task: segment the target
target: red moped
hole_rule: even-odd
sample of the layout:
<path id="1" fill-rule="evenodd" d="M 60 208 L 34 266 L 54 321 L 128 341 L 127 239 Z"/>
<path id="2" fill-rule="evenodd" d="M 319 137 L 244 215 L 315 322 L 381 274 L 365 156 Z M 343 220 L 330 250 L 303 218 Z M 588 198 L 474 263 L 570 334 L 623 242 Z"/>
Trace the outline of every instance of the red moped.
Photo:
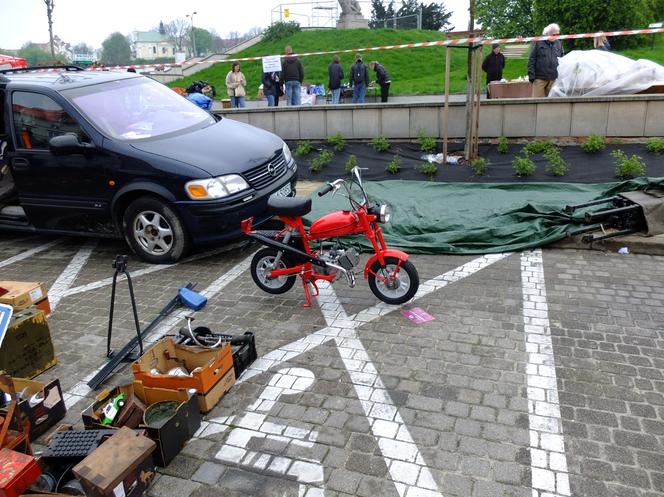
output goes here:
<path id="1" fill-rule="evenodd" d="M 311 211 L 312 198 L 271 196 L 268 201 L 269 210 L 284 223 L 285 227 L 280 231 L 252 230 L 253 217 L 242 221 L 242 228 L 245 234 L 266 246 L 254 255 L 251 266 L 251 274 L 254 281 L 262 290 L 272 294 L 281 294 L 292 288 L 298 275 L 302 279 L 306 300 L 305 308 L 310 306 L 312 293 L 308 286 L 313 287 L 313 296 L 318 295 L 317 280 L 333 282 L 343 275 L 352 288 L 356 281 L 354 271 L 360 260 L 358 250 L 343 243 L 342 237 L 363 234 L 371 243 L 374 253 L 367 262 L 364 269 L 364 277 L 368 279 L 370 289 L 381 301 L 396 305 L 406 302 L 414 296 L 419 286 L 419 277 L 416 269 L 405 252 L 388 248 L 383 237 L 380 224 L 389 222 L 390 213 L 387 205 L 370 204 L 363 186 L 360 169 L 356 167 L 351 172 L 350 186 L 344 179 L 338 179 L 327 184 L 317 195 L 321 196 L 344 189 L 341 194 L 349 200 L 352 209 L 329 213 L 314 221 L 308 229 L 303 224 L 302 217 Z M 359 201 L 353 196 L 359 192 Z"/>

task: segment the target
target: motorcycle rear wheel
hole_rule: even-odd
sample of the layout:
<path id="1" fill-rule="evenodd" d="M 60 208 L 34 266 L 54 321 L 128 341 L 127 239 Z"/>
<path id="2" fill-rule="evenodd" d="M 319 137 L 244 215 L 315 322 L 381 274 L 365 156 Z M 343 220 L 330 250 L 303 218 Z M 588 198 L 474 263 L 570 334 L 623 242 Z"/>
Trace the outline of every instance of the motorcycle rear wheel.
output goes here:
<path id="1" fill-rule="evenodd" d="M 286 292 L 292 288 L 296 280 L 296 275 L 286 276 L 279 276 L 271 279 L 268 275 L 270 271 L 277 268 L 273 266 L 279 252 L 275 249 L 269 248 L 260 249 L 254 256 L 251 265 L 251 275 L 257 286 L 267 293 L 276 294 L 281 294 Z M 285 269 L 291 265 L 288 255 L 284 253 L 279 262 L 278 269 Z"/>
<path id="2" fill-rule="evenodd" d="M 377 298 L 388 304 L 395 305 L 403 304 L 411 299 L 415 294 L 419 287 L 419 276 L 415 267 L 410 261 L 401 262 L 401 264 L 394 280 L 389 282 L 389 277 L 393 274 L 399 263 L 399 259 L 392 257 L 385 257 L 385 267 L 382 268 L 379 261 L 375 261 L 370 268 L 368 278 L 368 282 L 371 290 Z M 388 281 L 384 281 L 377 277 L 376 274 Z"/>

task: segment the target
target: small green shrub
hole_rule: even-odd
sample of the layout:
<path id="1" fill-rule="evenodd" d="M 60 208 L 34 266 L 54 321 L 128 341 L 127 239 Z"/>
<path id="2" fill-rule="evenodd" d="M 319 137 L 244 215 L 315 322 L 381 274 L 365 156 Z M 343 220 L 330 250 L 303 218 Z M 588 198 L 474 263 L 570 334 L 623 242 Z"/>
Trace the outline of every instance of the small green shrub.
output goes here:
<path id="1" fill-rule="evenodd" d="M 302 156 L 307 155 L 312 152 L 313 148 L 310 142 L 308 141 L 299 141 L 295 150 L 295 154 Z"/>
<path id="2" fill-rule="evenodd" d="M 335 151 L 340 152 L 344 150 L 346 143 L 345 139 L 341 133 L 335 133 L 337 134 L 330 135 L 327 139 L 328 144 L 332 145 Z"/>
<path id="3" fill-rule="evenodd" d="M 390 146 L 390 142 L 388 138 L 381 136 L 377 136 L 372 139 L 370 143 L 375 150 L 379 152 L 384 152 L 388 150 Z"/>
<path id="4" fill-rule="evenodd" d="M 487 171 L 490 164 L 489 160 L 485 158 L 478 158 L 470 161 L 470 165 L 474 172 L 476 176 L 480 176 L 485 175 Z"/>
<path id="5" fill-rule="evenodd" d="M 334 156 L 333 152 L 329 150 L 323 150 L 317 157 L 313 159 L 310 169 L 314 172 L 319 172 L 327 165 L 331 162 Z"/>
<path id="6" fill-rule="evenodd" d="M 544 155 L 547 160 L 546 171 L 558 177 L 563 176 L 569 172 L 569 165 L 562 157 L 558 148 L 551 148 L 544 153 Z"/>
<path id="7" fill-rule="evenodd" d="M 623 179 L 629 179 L 647 175 L 646 174 L 646 166 L 640 157 L 636 155 L 629 157 L 621 150 L 614 150 L 611 154 L 616 160 L 616 167 L 615 172 L 617 177 Z"/>
<path id="8" fill-rule="evenodd" d="M 426 162 L 428 163 L 421 164 L 418 168 L 419 172 L 420 172 L 427 175 L 432 176 L 436 173 L 438 168 L 436 163 L 432 162 Z"/>
<path id="9" fill-rule="evenodd" d="M 537 140 L 530 143 L 523 147 L 522 151 L 530 154 L 534 155 L 545 152 L 550 149 L 556 147 L 555 143 L 549 140 Z"/>
<path id="10" fill-rule="evenodd" d="M 301 31 L 299 23 L 293 21 L 289 22 L 284 22 L 280 21 L 273 24 L 266 29 L 263 34 L 263 41 L 275 41 L 292 36 Z"/>
<path id="11" fill-rule="evenodd" d="M 590 153 L 597 153 L 604 149 L 606 145 L 606 141 L 604 137 L 599 135 L 592 134 L 588 137 L 586 141 L 582 147 L 585 152 Z"/>
<path id="12" fill-rule="evenodd" d="M 399 155 L 397 154 L 391 162 L 387 165 L 385 169 L 387 173 L 393 174 L 397 174 L 399 171 L 401 167 L 401 159 Z"/>
<path id="13" fill-rule="evenodd" d="M 424 129 L 420 129 L 418 132 L 418 142 L 420 143 L 421 151 L 427 153 L 435 152 L 437 149 L 437 143 L 435 138 L 429 137 L 425 135 Z"/>
<path id="14" fill-rule="evenodd" d="M 646 141 L 646 148 L 648 152 L 659 155 L 664 153 L 664 139 L 656 137 L 657 138 L 651 138 Z"/>
<path id="15" fill-rule="evenodd" d="M 507 137 L 504 136 L 500 136 L 497 148 L 498 153 L 503 154 L 507 154 L 508 152 L 508 141 Z"/>
<path id="16" fill-rule="evenodd" d="M 532 175 L 535 171 L 536 167 L 534 163 L 530 158 L 530 157 L 527 153 L 522 156 L 516 156 L 512 162 L 514 170 L 517 176 L 522 177 L 528 176 Z"/>
<path id="17" fill-rule="evenodd" d="M 351 172 L 353 168 L 357 166 L 358 162 L 357 156 L 353 154 L 351 154 L 348 158 L 345 165 L 345 170 L 348 174 L 349 173 Z"/>

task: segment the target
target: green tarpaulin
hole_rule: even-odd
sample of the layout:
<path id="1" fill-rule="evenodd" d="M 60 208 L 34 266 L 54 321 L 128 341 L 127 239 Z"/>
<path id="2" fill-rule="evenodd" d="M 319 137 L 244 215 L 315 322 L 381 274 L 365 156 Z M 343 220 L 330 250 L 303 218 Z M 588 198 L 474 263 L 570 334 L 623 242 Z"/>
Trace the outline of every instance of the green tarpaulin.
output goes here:
<path id="1" fill-rule="evenodd" d="M 618 183 L 589 184 L 569 183 L 500 183 L 488 184 L 419 182 L 413 181 L 386 181 L 365 183 L 365 188 L 371 202 L 390 204 L 393 219 L 382 228 L 389 247 L 402 249 L 410 253 L 435 254 L 480 254 L 520 250 L 542 246 L 564 238 L 567 232 L 580 227 L 584 209 L 570 216 L 563 212 L 564 207 L 614 195 L 620 192 L 645 189 L 650 186 L 664 187 L 664 178 L 642 178 Z M 330 211 L 350 208 L 348 201 L 339 195 L 320 197 L 314 194 L 313 211 L 306 217 L 309 222 Z M 357 237 L 352 241 L 361 244 L 363 248 L 371 248 L 367 239 Z"/>

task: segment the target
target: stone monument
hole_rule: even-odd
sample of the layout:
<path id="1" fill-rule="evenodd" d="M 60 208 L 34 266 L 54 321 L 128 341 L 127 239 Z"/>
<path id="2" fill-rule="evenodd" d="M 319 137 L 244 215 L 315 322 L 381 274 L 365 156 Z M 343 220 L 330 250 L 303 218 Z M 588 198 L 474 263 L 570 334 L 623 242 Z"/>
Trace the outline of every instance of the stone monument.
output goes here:
<path id="1" fill-rule="evenodd" d="M 364 28 L 368 28 L 368 21 L 363 17 L 360 6 L 357 0 L 338 0 L 342 10 L 341 14 L 337 22 L 337 28 L 343 29 Z"/>

